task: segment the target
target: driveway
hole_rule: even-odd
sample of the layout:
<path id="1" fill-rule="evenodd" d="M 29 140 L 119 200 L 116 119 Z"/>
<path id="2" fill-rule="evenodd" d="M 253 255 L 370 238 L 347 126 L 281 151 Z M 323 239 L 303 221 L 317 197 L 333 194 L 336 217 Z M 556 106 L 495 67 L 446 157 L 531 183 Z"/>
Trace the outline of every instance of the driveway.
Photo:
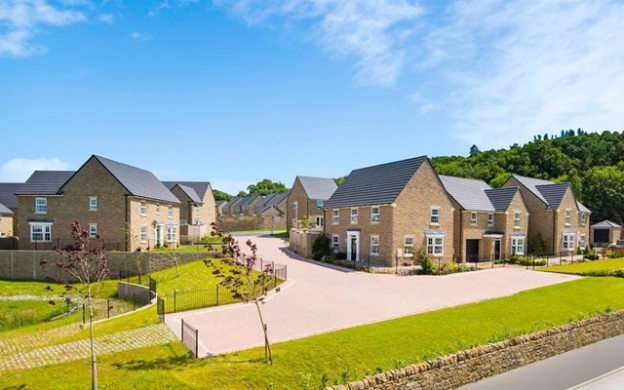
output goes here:
<path id="1" fill-rule="evenodd" d="M 574 276 L 512 268 L 501 268 L 444 276 L 402 276 L 364 273 L 324 265 L 304 259 L 290 252 L 282 239 L 255 236 L 249 238 L 258 246 L 258 255 L 265 260 L 288 265 L 288 280 L 281 288 L 281 293 L 271 293 L 263 307 L 263 315 L 268 326 L 271 343 L 295 339 L 326 332 L 390 319 L 431 310 L 510 295 L 521 291 L 578 279 Z M 251 304 L 238 304 L 165 316 L 167 324 L 179 335 L 181 319 L 200 330 L 200 355 L 220 354 L 263 345 L 263 336 L 255 306 Z"/>

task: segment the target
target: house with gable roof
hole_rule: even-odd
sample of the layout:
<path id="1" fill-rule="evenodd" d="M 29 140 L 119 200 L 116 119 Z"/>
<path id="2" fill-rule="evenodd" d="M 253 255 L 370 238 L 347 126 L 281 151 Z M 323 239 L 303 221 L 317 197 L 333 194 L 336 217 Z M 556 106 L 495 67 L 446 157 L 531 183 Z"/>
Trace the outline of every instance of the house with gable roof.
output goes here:
<path id="1" fill-rule="evenodd" d="M 323 210 L 324 204 L 334 193 L 338 187 L 333 179 L 305 176 L 297 176 L 288 197 L 287 210 L 287 229 L 289 230 L 293 227 L 298 227 L 305 216 L 311 225 L 318 226 L 324 226 L 324 214 Z"/>
<path id="2" fill-rule="evenodd" d="M 3 228 L 0 228 L 0 235 L 3 231 L 7 237 L 17 234 L 17 224 L 18 220 L 17 216 L 18 208 L 18 200 L 16 195 L 15 195 L 23 183 L 9 182 L 0 182 L 0 202 L 8 211 L 3 212 L 4 219 Z M 11 221 L 12 225 L 10 229 L 7 226 L 8 221 Z M 10 230 L 11 234 L 8 234 Z"/>
<path id="3" fill-rule="evenodd" d="M 180 235 L 185 238 L 200 238 L 210 233 L 212 223 L 216 222 L 216 204 L 210 182 L 194 181 L 163 181 L 163 184 L 181 201 L 180 214 Z"/>

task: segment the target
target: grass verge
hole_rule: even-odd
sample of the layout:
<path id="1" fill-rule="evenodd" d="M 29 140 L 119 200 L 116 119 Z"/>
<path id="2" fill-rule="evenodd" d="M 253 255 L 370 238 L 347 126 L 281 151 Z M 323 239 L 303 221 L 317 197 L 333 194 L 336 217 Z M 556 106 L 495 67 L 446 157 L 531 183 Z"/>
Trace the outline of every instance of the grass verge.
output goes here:
<path id="1" fill-rule="evenodd" d="M 581 275 L 589 273 L 604 271 L 614 271 L 624 269 L 624 258 L 619 258 L 617 259 L 608 259 L 604 260 L 588 261 L 549 267 L 543 267 L 539 269 L 541 271 Z"/>

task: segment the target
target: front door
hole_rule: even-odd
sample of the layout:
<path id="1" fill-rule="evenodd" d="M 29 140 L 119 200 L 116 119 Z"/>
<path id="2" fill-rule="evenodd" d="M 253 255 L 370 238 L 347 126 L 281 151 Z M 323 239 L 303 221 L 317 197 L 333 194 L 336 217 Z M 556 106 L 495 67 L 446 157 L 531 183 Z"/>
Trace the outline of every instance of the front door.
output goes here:
<path id="1" fill-rule="evenodd" d="M 359 232 L 348 232 L 347 249 L 347 259 L 351 261 L 359 261 Z"/>
<path id="2" fill-rule="evenodd" d="M 496 239 L 495 241 L 494 239 L 494 260 L 498 260 L 502 257 L 500 257 L 501 253 L 501 241 L 500 239 Z"/>
<path id="3" fill-rule="evenodd" d="M 479 258 L 479 240 L 471 239 L 467 240 L 466 241 L 466 261 L 469 262 L 478 262 Z"/>
<path id="4" fill-rule="evenodd" d="M 322 227 L 323 225 L 323 217 L 321 216 L 317 216 L 316 219 L 316 226 L 318 227 Z"/>

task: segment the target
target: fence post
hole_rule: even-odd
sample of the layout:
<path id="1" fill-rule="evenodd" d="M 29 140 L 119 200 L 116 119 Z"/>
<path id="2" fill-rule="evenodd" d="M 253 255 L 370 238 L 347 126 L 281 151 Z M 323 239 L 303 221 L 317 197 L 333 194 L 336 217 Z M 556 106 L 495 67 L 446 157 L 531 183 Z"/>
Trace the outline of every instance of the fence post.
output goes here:
<path id="1" fill-rule="evenodd" d="M 84 302 L 83 304 L 83 326 L 86 322 L 86 317 L 85 319 L 86 313 L 86 307 Z"/>
<path id="2" fill-rule="evenodd" d="M 182 343 L 184 339 L 184 321 L 185 320 L 181 319 L 181 339 Z"/>
<path id="3" fill-rule="evenodd" d="M 549 267 L 549 256 L 550 255 L 546 254 L 546 259 L 547 263 L 546 266 Z M 542 256 L 543 258 L 543 255 Z"/>
<path id="4" fill-rule="evenodd" d="M 174 313 L 177 312 L 177 290 L 174 290 Z"/>
<path id="5" fill-rule="evenodd" d="M 198 330 L 196 327 L 195 332 L 195 357 L 198 358 L 199 352 L 199 347 L 198 334 Z"/>
<path id="6" fill-rule="evenodd" d="M 107 318 L 110 318 L 110 299 L 107 299 Z"/>
<path id="7" fill-rule="evenodd" d="M 219 306 L 219 287 L 217 284 L 216 289 L 216 306 Z"/>
<path id="8" fill-rule="evenodd" d="M 133 310 L 136 310 L 136 295 L 137 294 L 133 293 Z"/>

